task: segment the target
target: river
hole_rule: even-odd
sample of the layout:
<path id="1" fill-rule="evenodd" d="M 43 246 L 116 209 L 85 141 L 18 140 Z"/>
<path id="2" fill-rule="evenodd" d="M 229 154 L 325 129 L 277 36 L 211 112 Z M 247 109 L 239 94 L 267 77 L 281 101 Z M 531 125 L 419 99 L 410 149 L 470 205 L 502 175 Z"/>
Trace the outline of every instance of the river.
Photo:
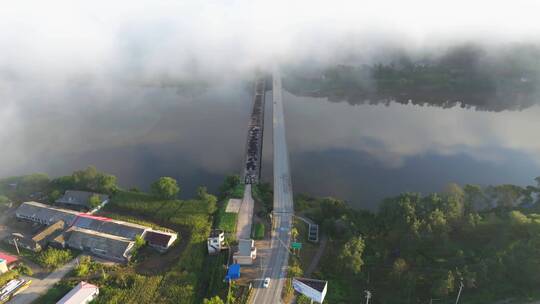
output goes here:
<path id="1" fill-rule="evenodd" d="M 44 172 L 54 177 L 91 165 L 117 176 L 122 186 L 147 189 L 150 183 L 161 176 L 171 176 L 179 180 L 184 198 L 193 195 L 197 186 L 204 185 L 215 191 L 225 175 L 241 171 L 252 93 L 249 82 L 244 80 L 227 80 L 208 86 L 185 88 L 126 84 L 110 87 L 77 84 L 52 88 L 47 92 L 32 90 L 15 102 L 7 103 L 6 131 L 0 138 L 3 151 L 0 155 L 0 176 L 17 175 L 34 172 Z M 508 183 L 523 185 L 534 184 L 534 178 L 540 175 L 540 144 L 537 134 L 540 129 L 540 106 L 534 105 L 520 111 L 478 111 L 457 106 L 444 108 L 435 106 L 394 103 L 353 105 L 345 102 L 329 101 L 325 98 L 298 96 L 284 92 L 285 114 L 294 191 L 321 196 L 334 196 L 346 200 L 356 207 L 375 208 L 382 198 L 406 191 L 430 192 L 442 190 L 447 183 L 501 184 Z M 268 101 L 263 162 L 263 179 L 271 181 L 271 109 Z"/>

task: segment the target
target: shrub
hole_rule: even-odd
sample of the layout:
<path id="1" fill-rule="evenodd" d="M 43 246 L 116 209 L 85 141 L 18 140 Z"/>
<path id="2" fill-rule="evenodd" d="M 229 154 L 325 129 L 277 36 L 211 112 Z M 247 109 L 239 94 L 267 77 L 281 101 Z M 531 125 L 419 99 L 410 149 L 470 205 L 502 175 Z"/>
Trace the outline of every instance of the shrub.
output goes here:
<path id="1" fill-rule="evenodd" d="M 17 278 L 19 274 L 15 271 L 9 271 L 5 273 L 0 275 L 0 286 L 3 286 L 8 282 L 13 279 Z"/>
<path id="2" fill-rule="evenodd" d="M 253 238 L 259 240 L 264 238 L 265 232 L 265 226 L 261 223 L 256 223 L 254 226 L 253 234 Z"/>
<path id="3" fill-rule="evenodd" d="M 62 250 L 53 248 L 49 248 L 46 250 L 41 252 L 37 258 L 37 262 L 44 267 L 48 269 L 55 269 L 61 266 L 66 263 L 73 258 L 72 254 L 70 250 Z"/>
<path id="4" fill-rule="evenodd" d="M 32 276 L 33 274 L 33 273 L 32 269 L 28 266 L 24 264 L 19 264 L 19 265 L 15 267 L 15 269 L 19 274 L 28 276 Z"/>

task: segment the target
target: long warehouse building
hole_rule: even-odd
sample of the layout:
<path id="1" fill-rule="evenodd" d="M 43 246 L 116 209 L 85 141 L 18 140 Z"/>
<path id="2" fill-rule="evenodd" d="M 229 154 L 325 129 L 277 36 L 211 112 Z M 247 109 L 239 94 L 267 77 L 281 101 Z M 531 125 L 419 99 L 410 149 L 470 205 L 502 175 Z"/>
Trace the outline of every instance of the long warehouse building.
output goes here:
<path id="1" fill-rule="evenodd" d="M 64 241 L 60 243 L 66 246 L 78 249 L 84 249 L 102 257 L 124 262 L 129 260 L 135 239 L 138 236 L 143 237 L 149 245 L 161 252 L 163 252 L 170 248 L 174 242 L 178 237 L 176 233 L 157 230 L 141 225 L 115 220 L 109 218 L 96 216 L 71 210 L 53 207 L 48 205 L 36 202 L 25 202 L 16 210 L 15 214 L 18 219 L 50 226 L 59 221 L 66 223 L 67 229 L 63 234 Z"/>

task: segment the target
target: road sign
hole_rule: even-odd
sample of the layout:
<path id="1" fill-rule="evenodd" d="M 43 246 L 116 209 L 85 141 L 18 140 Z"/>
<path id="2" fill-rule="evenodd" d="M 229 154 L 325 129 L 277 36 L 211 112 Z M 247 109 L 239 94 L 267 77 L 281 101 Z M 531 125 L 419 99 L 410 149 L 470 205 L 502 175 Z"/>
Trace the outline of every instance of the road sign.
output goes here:
<path id="1" fill-rule="evenodd" d="M 301 249 L 302 247 L 302 243 L 296 242 L 292 242 L 291 245 L 292 249 Z"/>

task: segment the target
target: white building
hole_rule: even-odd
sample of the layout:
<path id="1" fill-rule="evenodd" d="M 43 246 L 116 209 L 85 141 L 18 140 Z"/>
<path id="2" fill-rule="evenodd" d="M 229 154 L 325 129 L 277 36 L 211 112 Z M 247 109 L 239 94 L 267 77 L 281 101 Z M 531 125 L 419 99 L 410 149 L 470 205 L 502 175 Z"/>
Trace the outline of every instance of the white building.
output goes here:
<path id="1" fill-rule="evenodd" d="M 207 241 L 207 246 L 209 254 L 216 254 L 218 253 L 224 248 L 225 244 L 225 240 L 224 231 L 222 230 L 216 229 L 211 231 L 210 236 Z"/>
<path id="2" fill-rule="evenodd" d="M 56 304 L 85 304 L 89 303 L 96 298 L 99 294 L 99 288 L 96 286 L 86 282 L 82 281 L 77 285 L 68 293 L 61 299 Z"/>
<path id="3" fill-rule="evenodd" d="M 0 274 L 6 273 L 8 271 L 7 262 L 6 260 L 2 259 L 0 259 Z"/>
<path id="4" fill-rule="evenodd" d="M 242 265 L 251 265 L 256 258 L 256 252 L 257 254 L 256 248 L 252 239 L 240 239 L 239 242 L 238 246 L 238 250 L 233 256 L 233 262 Z"/>

